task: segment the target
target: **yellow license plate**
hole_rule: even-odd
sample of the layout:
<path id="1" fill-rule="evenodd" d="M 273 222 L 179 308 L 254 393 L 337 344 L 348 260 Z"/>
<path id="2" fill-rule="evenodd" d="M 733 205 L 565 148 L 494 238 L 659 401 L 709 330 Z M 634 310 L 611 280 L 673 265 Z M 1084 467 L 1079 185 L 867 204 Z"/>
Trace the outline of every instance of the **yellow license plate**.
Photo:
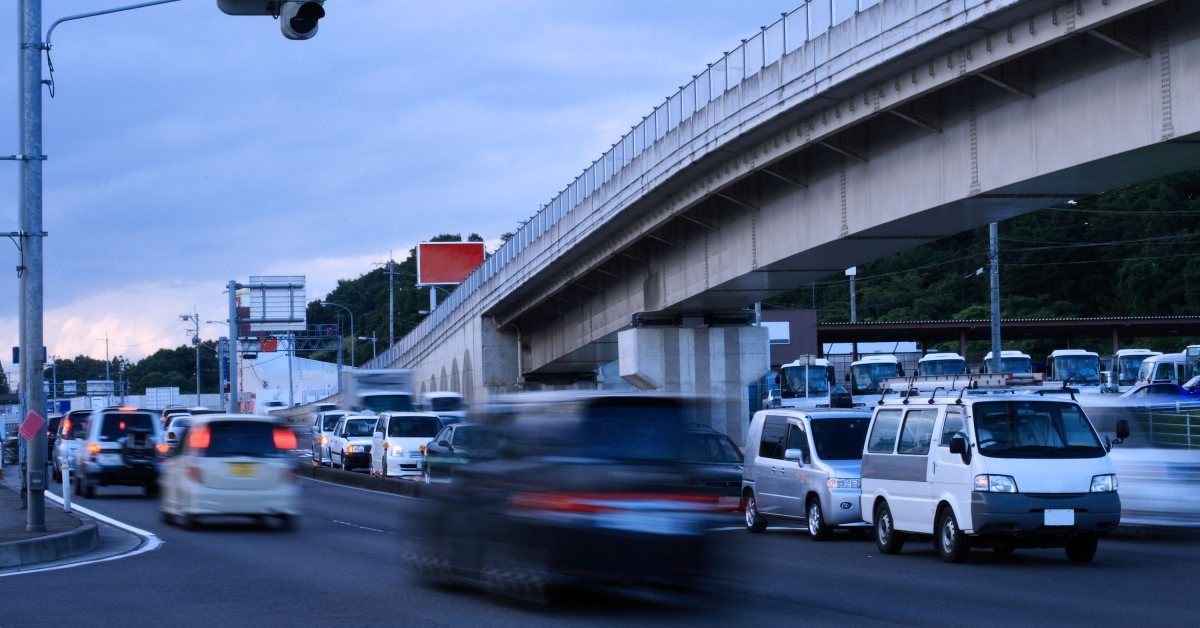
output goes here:
<path id="1" fill-rule="evenodd" d="M 257 465 L 250 463 L 229 463 L 229 473 L 232 477 L 243 478 L 251 478 L 257 476 Z"/>

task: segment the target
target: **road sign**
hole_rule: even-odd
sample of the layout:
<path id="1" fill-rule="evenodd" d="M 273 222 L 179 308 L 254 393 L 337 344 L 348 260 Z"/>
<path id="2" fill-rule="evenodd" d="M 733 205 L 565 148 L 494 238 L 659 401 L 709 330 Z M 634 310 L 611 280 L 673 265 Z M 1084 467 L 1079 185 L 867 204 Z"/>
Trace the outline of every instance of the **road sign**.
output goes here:
<path id="1" fill-rule="evenodd" d="M 484 244 L 480 242 L 422 242 L 417 245 L 417 286 L 459 284 L 485 260 Z"/>
<path id="2" fill-rule="evenodd" d="M 20 347 L 15 345 L 12 349 L 12 363 L 16 365 L 20 363 Z M 47 362 L 47 350 L 45 346 L 43 348 L 43 362 Z"/>
<path id="3" fill-rule="evenodd" d="M 34 411 L 30 411 L 26 416 L 19 429 L 19 434 L 28 441 L 32 441 L 38 433 L 46 425 L 46 421 L 38 414 Z"/>

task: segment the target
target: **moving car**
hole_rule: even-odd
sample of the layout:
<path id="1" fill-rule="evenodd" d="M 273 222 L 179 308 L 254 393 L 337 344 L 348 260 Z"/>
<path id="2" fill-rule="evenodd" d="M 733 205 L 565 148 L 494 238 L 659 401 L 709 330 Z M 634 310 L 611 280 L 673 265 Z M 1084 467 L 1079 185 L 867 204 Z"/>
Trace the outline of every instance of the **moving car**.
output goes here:
<path id="1" fill-rule="evenodd" d="M 754 534 L 764 531 L 772 520 L 805 522 L 811 539 L 819 541 L 828 539 L 836 526 L 862 524 L 860 501 L 860 470 L 863 447 L 871 414 L 865 411 L 815 412 L 779 409 L 759 411 L 753 416 L 747 437 L 748 449 L 741 486 L 746 529 Z"/>
<path id="2" fill-rule="evenodd" d="M 431 440 L 425 446 L 425 456 L 421 471 L 422 480 L 426 483 L 437 481 L 451 481 L 455 468 L 462 465 L 481 460 L 494 458 L 498 444 L 496 430 L 488 425 L 458 423 L 446 426 Z"/>
<path id="3" fill-rule="evenodd" d="M 692 484 L 707 492 L 711 492 L 725 498 L 721 503 L 732 509 L 740 508 L 740 499 L 743 471 L 743 451 L 726 435 L 706 426 L 693 426 L 686 431 L 684 439 L 684 456 L 683 461 L 691 467 Z"/>
<path id="4" fill-rule="evenodd" d="M 328 448 L 330 453 L 331 464 L 347 471 L 357 468 L 369 468 L 371 463 L 371 455 L 372 437 L 377 420 L 376 416 L 349 415 L 340 418 L 329 440 Z"/>
<path id="5" fill-rule="evenodd" d="M 413 529 L 403 532 L 405 559 L 419 578 L 476 584 L 494 593 L 545 603 L 562 587 L 687 588 L 704 579 L 708 566 L 708 535 L 719 497 L 687 488 L 689 466 L 682 461 L 687 427 L 692 421 L 688 400 L 677 397 L 588 392 L 555 392 L 501 396 L 475 418 L 495 429 L 501 438 L 496 458 L 458 467 L 452 483 L 423 485 L 424 503 L 403 521 Z"/>
<path id="6" fill-rule="evenodd" d="M 1128 399 L 1150 401 L 1152 398 L 1154 403 L 1165 403 L 1177 401 L 1185 401 L 1194 402 L 1200 399 L 1200 390 L 1195 390 L 1173 383 L 1150 383 L 1136 385 L 1121 395 L 1121 398 Z"/>
<path id="7" fill-rule="evenodd" d="M 316 413 L 313 423 L 311 443 L 314 462 L 320 465 L 332 465 L 332 459 L 330 451 L 330 442 L 340 419 L 351 414 L 349 412 L 340 410 L 329 410 Z"/>
<path id="8" fill-rule="evenodd" d="M 947 562 L 964 562 L 973 546 L 989 547 L 1004 555 L 1020 547 L 1063 547 L 1071 562 L 1089 562 L 1095 557 L 1099 535 L 1112 530 L 1119 524 L 1121 507 L 1113 465 L 1107 453 L 1110 446 L 1129 436 L 1129 425 L 1123 419 L 1116 424 L 1117 441 L 1102 441 L 1080 405 L 1068 399 L 933 398 L 886 402 L 875 408 L 863 454 L 861 507 L 867 521 L 874 525 L 876 545 L 883 554 L 897 554 L 910 536 L 932 536 L 937 550 Z"/>
<path id="9" fill-rule="evenodd" d="M 215 414 L 195 417 L 178 444 L 169 451 L 164 462 L 160 483 L 162 492 L 159 504 L 160 516 L 165 523 L 178 523 L 188 528 L 194 527 L 201 517 L 224 516 L 247 516 L 262 520 L 268 517 L 279 518 L 284 529 L 293 529 L 299 514 L 299 492 L 295 467 L 290 455 L 297 445 L 295 433 L 277 417 Z"/>
<path id="10" fill-rule="evenodd" d="M 80 444 L 86 436 L 87 428 L 87 420 L 92 410 L 73 410 L 66 415 L 59 427 L 58 436 L 51 452 L 52 472 L 54 479 L 59 482 L 63 481 L 62 466 L 65 462 L 73 474 L 76 468 L 77 453 Z"/>
<path id="11" fill-rule="evenodd" d="M 114 485 L 141 486 L 149 496 L 156 494 L 158 489 L 158 457 L 168 449 L 161 439 L 162 433 L 157 413 L 132 407 L 118 407 L 93 412 L 87 423 L 87 431 L 77 449 L 76 472 L 72 477 L 76 494 L 89 498 L 94 497 L 97 487 Z"/>
<path id="12" fill-rule="evenodd" d="M 379 415 L 371 440 L 369 471 L 373 475 L 385 477 L 408 476 L 420 475 L 422 462 L 425 456 L 426 443 L 437 434 L 442 427 L 442 422 L 436 414 L 411 412 L 386 412 Z"/>

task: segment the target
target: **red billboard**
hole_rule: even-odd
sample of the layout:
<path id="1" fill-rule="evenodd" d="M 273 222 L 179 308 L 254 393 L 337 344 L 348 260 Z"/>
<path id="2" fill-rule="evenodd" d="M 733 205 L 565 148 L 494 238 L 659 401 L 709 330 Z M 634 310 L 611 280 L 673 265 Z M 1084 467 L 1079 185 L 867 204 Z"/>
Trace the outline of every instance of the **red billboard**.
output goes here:
<path id="1" fill-rule="evenodd" d="M 423 286 L 447 284 L 459 284 L 485 260 L 484 242 L 424 242 L 417 245 L 417 286 Z"/>

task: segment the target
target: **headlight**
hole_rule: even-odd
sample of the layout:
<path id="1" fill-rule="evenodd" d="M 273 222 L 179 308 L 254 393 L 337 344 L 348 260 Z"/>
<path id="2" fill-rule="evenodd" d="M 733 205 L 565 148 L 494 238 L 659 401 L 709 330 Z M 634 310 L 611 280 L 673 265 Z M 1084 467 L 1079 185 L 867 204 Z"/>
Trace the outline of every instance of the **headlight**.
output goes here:
<path id="1" fill-rule="evenodd" d="M 348 453 L 354 453 L 357 451 L 357 447 L 354 445 L 348 445 L 346 449 L 347 454 Z"/>
<path id="2" fill-rule="evenodd" d="M 404 454 L 404 448 L 401 446 L 395 446 L 390 449 L 392 455 L 397 456 Z"/>
<path id="3" fill-rule="evenodd" d="M 858 478 L 838 478 L 832 477 L 827 480 L 827 485 L 829 489 L 861 489 L 861 480 Z"/>
<path id="4" fill-rule="evenodd" d="M 1015 479 L 1010 476 L 1004 475 L 976 475 L 974 479 L 974 490 L 977 492 L 986 492 L 1017 493 L 1018 491 Z"/>
<path id="5" fill-rule="evenodd" d="M 1117 490 L 1118 484 L 1115 474 L 1105 474 L 1093 476 L 1090 489 L 1091 492 L 1112 492 Z"/>

